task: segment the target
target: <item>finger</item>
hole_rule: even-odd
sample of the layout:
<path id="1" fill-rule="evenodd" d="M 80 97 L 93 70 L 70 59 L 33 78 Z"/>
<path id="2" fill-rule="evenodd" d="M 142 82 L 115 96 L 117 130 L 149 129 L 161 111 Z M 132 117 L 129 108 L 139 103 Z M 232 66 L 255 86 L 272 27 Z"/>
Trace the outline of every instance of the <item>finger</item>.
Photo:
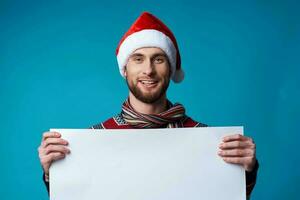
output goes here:
<path id="1" fill-rule="evenodd" d="M 238 140 L 246 140 L 248 139 L 244 136 L 240 134 L 236 134 L 232 135 L 226 136 L 223 138 L 223 142 L 226 142 Z"/>
<path id="2" fill-rule="evenodd" d="M 243 166 L 243 168 L 247 171 L 252 171 L 256 161 L 256 159 L 252 157 L 227 157 L 223 158 L 224 161 L 228 163 L 234 164 L 238 164 L 242 166 Z"/>
<path id="3" fill-rule="evenodd" d="M 227 149 L 240 148 L 244 148 L 249 147 L 253 144 L 249 141 L 230 141 L 228 142 L 224 142 L 219 145 L 219 148 L 222 149 Z"/>
<path id="4" fill-rule="evenodd" d="M 250 159 L 251 159 L 253 158 L 245 157 L 223 157 L 223 160 L 228 163 L 237 164 L 244 165 L 248 163 Z"/>
<path id="5" fill-rule="evenodd" d="M 68 154 L 70 153 L 70 149 L 69 149 L 66 147 L 62 145 L 48 145 L 46 149 L 45 148 L 45 153 L 46 155 L 52 152 L 59 152 L 64 154 Z"/>
<path id="6" fill-rule="evenodd" d="M 252 156 L 254 155 L 254 151 L 249 149 L 233 149 L 231 150 L 227 150 L 219 151 L 218 154 L 219 155 L 223 157 L 245 157 Z"/>
<path id="7" fill-rule="evenodd" d="M 40 146 L 38 151 L 39 153 L 39 158 L 41 159 L 46 156 L 53 152 L 56 152 L 66 154 L 70 154 L 70 149 L 69 149 L 63 145 L 49 145 L 45 148 L 41 147 Z"/>
<path id="8" fill-rule="evenodd" d="M 57 138 L 61 137 L 61 134 L 57 132 L 46 132 L 44 133 L 43 134 L 42 141 L 46 140 L 46 139 L 51 137 L 52 138 Z"/>
<path id="9" fill-rule="evenodd" d="M 49 154 L 42 157 L 41 160 L 41 164 L 44 166 L 49 166 L 53 161 L 61 159 L 65 157 L 65 154 L 58 152 L 53 152 Z"/>
<path id="10" fill-rule="evenodd" d="M 65 140 L 61 138 L 48 138 L 42 142 L 42 147 L 44 147 L 44 148 L 51 144 L 64 145 L 68 145 L 68 141 Z"/>

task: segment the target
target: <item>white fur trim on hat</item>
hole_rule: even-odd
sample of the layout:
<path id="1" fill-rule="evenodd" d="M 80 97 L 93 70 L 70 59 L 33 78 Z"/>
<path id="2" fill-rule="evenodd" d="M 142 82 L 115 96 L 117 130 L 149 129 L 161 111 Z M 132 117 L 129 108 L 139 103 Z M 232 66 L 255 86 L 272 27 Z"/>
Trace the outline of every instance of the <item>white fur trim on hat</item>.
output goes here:
<path id="1" fill-rule="evenodd" d="M 177 52 L 175 47 L 173 43 L 170 38 L 163 33 L 159 31 L 152 29 L 146 29 L 132 34 L 127 37 L 122 43 L 119 50 L 117 57 L 120 73 L 124 78 L 124 69 L 126 65 L 131 54 L 136 50 L 143 47 L 157 47 L 163 50 L 166 54 L 169 60 L 171 67 L 171 77 L 174 82 L 180 82 L 183 78 L 183 70 L 176 70 L 176 58 Z"/>

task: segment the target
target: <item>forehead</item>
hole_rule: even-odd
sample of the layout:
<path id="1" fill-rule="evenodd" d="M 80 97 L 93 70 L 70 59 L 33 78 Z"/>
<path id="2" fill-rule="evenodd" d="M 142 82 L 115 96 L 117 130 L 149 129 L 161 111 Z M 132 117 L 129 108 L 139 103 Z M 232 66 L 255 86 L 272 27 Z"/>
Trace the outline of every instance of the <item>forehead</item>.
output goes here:
<path id="1" fill-rule="evenodd" d="M 132 54 L 137 54 L 150 55 L 148 56 L 159 54 L 166 55 L 164 51 L 162 49 L 155 47 L 142 47 L 144 48 L 140 48 L 134 51 Z"/>

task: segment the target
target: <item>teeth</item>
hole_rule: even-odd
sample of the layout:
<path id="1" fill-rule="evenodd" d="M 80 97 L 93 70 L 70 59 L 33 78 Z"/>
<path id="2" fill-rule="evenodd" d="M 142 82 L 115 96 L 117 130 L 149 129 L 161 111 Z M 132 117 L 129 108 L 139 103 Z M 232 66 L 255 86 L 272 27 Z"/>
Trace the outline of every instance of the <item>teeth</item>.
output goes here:
<path id="1" fill-rule="evenodd" d="M 156 82 L 154 81 L 140 81 L 144 84 L 154 84 Z"/>

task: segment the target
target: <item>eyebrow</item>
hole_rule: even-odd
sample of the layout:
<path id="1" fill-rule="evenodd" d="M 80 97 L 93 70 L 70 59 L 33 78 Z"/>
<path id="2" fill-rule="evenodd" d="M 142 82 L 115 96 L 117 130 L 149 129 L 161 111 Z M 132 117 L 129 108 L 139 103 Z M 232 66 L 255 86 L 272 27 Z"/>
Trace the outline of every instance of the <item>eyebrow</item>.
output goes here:
<path id="1" fill-rule="evenodd" d="M 154 54 L 150 57 L 152 58 L 160 56 L 162 56 L 166 58 L 167 58 L 167 55 L 163 53 L 158 53 Z M 143 54 L 139 53 L 135 53 L 129 56 L 132 58 L 132 57 L 141 56 L 146 56 Z"/>
<path id="2" fill-rule="evenodd" d="M 131 55 L 130 56 L 130 57 L 143 56 L 145 56 L 143 54 L 139 53 L 135 53 Z"/>

